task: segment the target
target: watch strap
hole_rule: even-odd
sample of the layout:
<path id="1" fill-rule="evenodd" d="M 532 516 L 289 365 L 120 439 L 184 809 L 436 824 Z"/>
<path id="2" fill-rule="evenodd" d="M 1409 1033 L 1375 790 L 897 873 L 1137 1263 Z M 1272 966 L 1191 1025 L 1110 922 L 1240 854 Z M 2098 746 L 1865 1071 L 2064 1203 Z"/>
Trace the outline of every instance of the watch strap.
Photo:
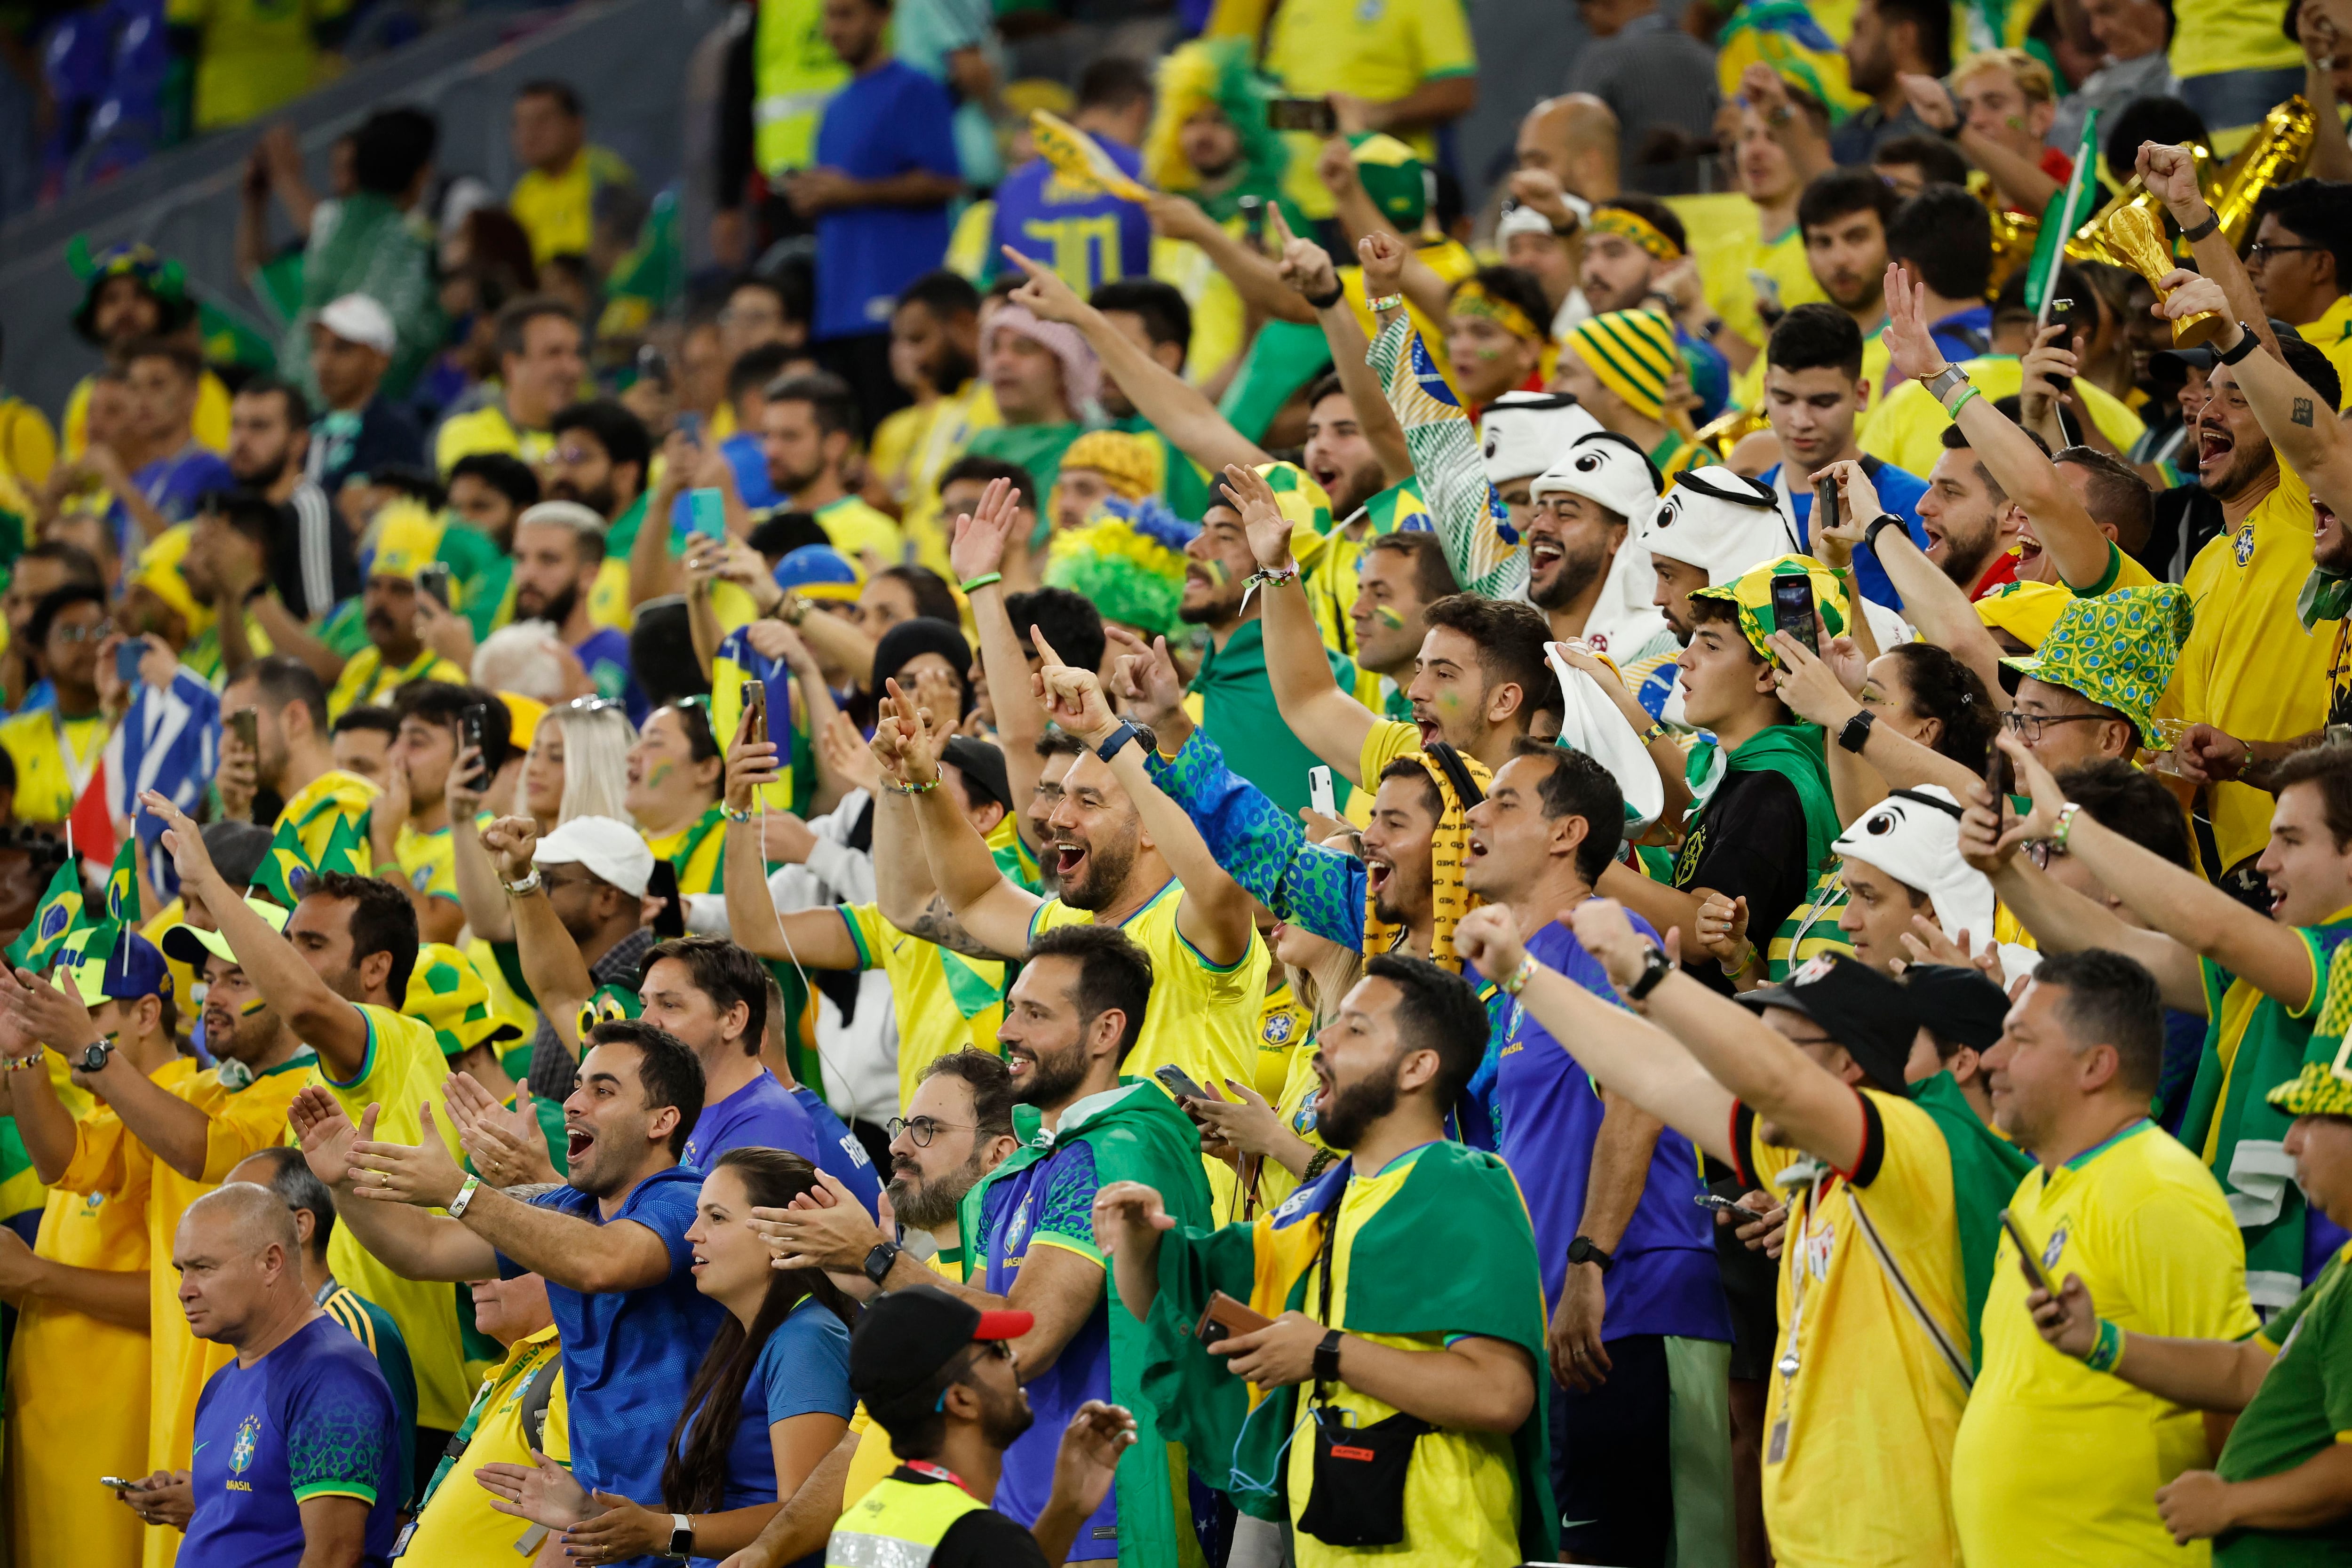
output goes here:
<path id="1" fill-rule="evenodd" d="M 2193 244 L 2210 237 L 2217 231 L 2220 226 L 2219 216 L 2209 205 L 2208 217 L 2195 226 L 2183 228 L 2181 232 L 2182 238 Z"/>
<path id="2" fill-rule="evenodd" d="M 672 1529 L 668 1548 L 665 1555 L 676 1559 L 685 1559 L 693 1556 L 695 1532 L 689 1514 L 673 1512 L 671 1516 Z"/>
<path id="3" fill-rule="evenodd" d="M 1580 1235 L 1572 1239 L 1569 1251 L 1570 1259 L 1572 1264 L 1591 1262 L 1606 1274 L 1614 1264 L 1613 1255 L 1586 1237 Z"/>
<path id="4" fill-rule="evenodd" d="M 1638 1002 L 1645 999 L 1676 966 L 1672 959 L 1668 958 L 1662 948 L 1652 946 L 1644 958 L 1643 973 L 1628 989 L 1626 994 L 1630 1000 Z"/>
<path id="5" fill-rule="evenodd" d="M 1869 709 L 1863 709 L 1851 717 L 1841 728 L 1837 737 L 1837 745 L 1852 753 L 1859 756 L 1865 749 L 1871 730 L 1875 721 L 1875 711 Z"/>
<path id="6" fill-rule="evenodd" d="M 1336 1329 L 1328 1331 L 1317 1346 L 1313 1355 L 1312 1369 L 1315 1381 L 1321 1383 L 1336 1383 L 1340 1381 L 1339 1360 L 1342 1331 Z"/>
<path id="7" fill-rule="evenodd" d="M 1946 369 L 1927 380 L 1926 386 L 1940 405 L 1947 403 L 1954 388 L 1969 381 L 1965 372 L 1959 365 L 1947 364 Z"/>
<path id="8" fill-rule="evenodd" d="M 1132 721 L 1122 720 L 1119 724 L 1095 750 L 1098 759 L 1108 764 L 1121 748 L 1139 736 L 1140 731 Z"/>
<path id="9" fill-rule="evenodd" d="M 861 1265 L 861 1270 L 877 1289 L 882 1288 L 901 1250 L 898 1243 L 885 1240 L 870 1249 Z"/>
<path id="10" fill-rule="evenodd" d="M 2233 366 L 2247 358 L 2260 343 L 2252 328 L 2241 321 L 2239 325 L 2242 334 L 2240 341 L 2229 350 L 2218 353 L 2216 357 L 2219 364 Z"/>
<path id="11" fill-rule="evenodd" d="M 530 874 L 520 881 L 501 883 L 509 897 L 521 897 L 541 890 L 543 880 L 538 867 L 534 864 Z"/>
<path id="12" fill-rule="evenodd" d="M 1862 543 L 1876 554 L 1875 541 L 1883 531 L 1891 527 L 1908 534 L 1908 528 L 1904 519 L 1893 512 L 1883 512 L 1864 528 Z"/>
<path id="13" fill-rule="evenodd" d="M 481 1183 L 478 1174 L 468 1173 L 462 1184 L 459 1192 L 444 1211 L 449 1217 L 459 1218 L 464 1215 L 480 1186 Z"/>

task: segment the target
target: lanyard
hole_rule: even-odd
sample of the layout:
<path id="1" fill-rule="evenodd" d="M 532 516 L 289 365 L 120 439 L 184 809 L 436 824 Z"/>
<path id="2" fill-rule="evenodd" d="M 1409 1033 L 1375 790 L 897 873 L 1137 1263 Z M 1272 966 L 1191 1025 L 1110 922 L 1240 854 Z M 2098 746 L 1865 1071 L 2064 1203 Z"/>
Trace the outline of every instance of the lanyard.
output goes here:
<path id="1" fill-rule="evenodd" d="M 1808 1185 L 1803 1211 L 1794 1239 L 1794 1270 L 1791 1282 L 1791 1300 L 1785 1345 L 1775 1368 L 1784 1379 L 1783 1398 L 1784 1419 L 1789 1394 L 1788 1388 L 1801 1366 L 1798 1345 L 1808 1293 L 1808 1281 L 1811 1266 L 1810 1245 L 1812 1219 L 1822 1198 L 1826 1176 L 1818 1173 Z"/>
<path id="2" fill-rule="evenodd" d="M 1825 912 L 1837 893 L 1843 890 L 1843 863 L 1838 869 L 1829 874 L 1828 879 L 1816 884 L 1813 896 L 1808 904 L 1803 918 L 1792 934 L 1788 950 L 1788 966 L 1793 970 L 1800 962 L 1800 947 L 1812 927 Z"/>
<path id="3" fill-rule="evenodd" d="M 984 1502 L 988 1500 L 960 1476 L 943 1467 L 923 1460 L 908 1459 L 900 1461 L 904 1468 L 929 1479 L 952 1483 L 970 1495 Z"/>

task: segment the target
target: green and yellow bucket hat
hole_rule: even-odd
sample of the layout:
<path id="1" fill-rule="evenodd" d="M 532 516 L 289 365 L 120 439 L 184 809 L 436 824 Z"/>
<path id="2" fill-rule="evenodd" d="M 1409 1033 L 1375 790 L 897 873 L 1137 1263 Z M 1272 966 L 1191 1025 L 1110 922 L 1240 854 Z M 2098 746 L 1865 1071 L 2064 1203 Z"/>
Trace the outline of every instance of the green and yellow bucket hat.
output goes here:
<path id="1" fill-rule="evenodd" d="M 489 989 L 470 959 L 456 947 L 441 943 L 421 944 L 406 991 L 403 1011 L 430 1026 L 446 1058 L 453 1058 L 477 1047 L 521 1037 L 519 1028 L 491 1014 Z"/>
<path id="2" fill-rule="evenodd" d="M 1775 658 L 1768 639 L 1776 628 L 1772 601 L 1774 582 L 1786 577 L 1808 580 L 1820 624 L 1832 638 L 1847 635 L 1852 615 L 1850 601 L 1828 566 L 1809 555 L 1784 555 L 1751 569 L 1731 582 L 1693 591 L 1689 597 L 1727 601 L 1736 606 L 1741 631 L 1759 656 L 1771 662 Z"/>
<path id="3" fill-rule="evenodd" d="M 2003 659 L 2004 669 L 2074 691 L 2092 701 L 2113 709 L 2136 726 L 2143 742 L 2157 732 L 2153 710 L 2168 687 L 2194 618 L 2188 590 L 2178 584 L 2166 584 L 2119 589 L 2095 597 L 2078 599 L 2063 609 L 2032 657 Z"/>
<path id="4" fill-rule="evenodd" d="M 2294 1116 L 2325 1115 L 2352 1118 L 2352 1081 L 2339 1076 L 2327 1063 L 2305 1063 L 2298 1077 L 2271 1089 L 2265 1097 L 2269 1104 Z"/>

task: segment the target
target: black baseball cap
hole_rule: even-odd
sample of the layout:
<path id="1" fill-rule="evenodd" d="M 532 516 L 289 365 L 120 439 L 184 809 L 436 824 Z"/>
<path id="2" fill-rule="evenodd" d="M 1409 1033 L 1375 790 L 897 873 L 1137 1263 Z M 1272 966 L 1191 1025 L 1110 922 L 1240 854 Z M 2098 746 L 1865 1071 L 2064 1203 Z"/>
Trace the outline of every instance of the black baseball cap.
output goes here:
<path id="1" fill-rule="evenodd" d="M 956 766 L 963 775 L 968 794 L 997 802 L 1008 814 L 1014 811 L 1007 767 L 1003 752 L 996 745 L 968 736 L 950 737 L 942 750 L 941 760 Z"/>
<path id="2" fill-rule="evenodd" d="M 2219 352 L 2212 347 L 2203 345 L 2189 348 L 2160 350 L 2149 354 L 2150 372 L 2167 368 L 2177 368 L 2184 376 L 2188 369 L 2194 368 L 2210 372 L 2219 363 Z M 2300 341 L 2303 335 L 2297 327 L 2276 318 L 2269 318 L 2269 323 L 2274 335 L 2283 342 L 2290 340 Z"/>
<path id="3" fill-rule="evenodd" d="M 1978 969 L 1956 965 L 1914 964 L 1906 969 L 1904 980 L 1922 1022 L 1937 1037 L 1980 1051 L 1990 1048 L 2001 1036 L 2010 1002 L 2007 993 Z"/>
<path id="4" fill-rule="evenodd" d="M 251 822 L 223 820 L 205 826 L 201 832 L 202 841 L 215 866 L 226 880 L 239 890 L 248 887 L 267 854 L 273 837 L 269 829 Z"/>
<path id="5" fill-rule="evenodd" d="M 1774 1006 L 1798 1013 L 1819 1026 L 1860 1065 L 1874 1087 L 1893 1094 L 1908 1095 L 1905 1071 L 1923 1017 L 1919 1001 L 1899 982 L 1842 952 L 1819 954 L 1791 972 L 1784 983 L 1745 993 L 1738 999 L 1759 1011 Z"/>
<path id="6" fill-rule="evenodd" d="M 984 1311 L 931 1284 L 917 1285 L 880 1295 L 862 1311 L 853 1331 L 849 1362 L 849 1384 L 877 1420 L 919 1413 L 903 1408 L 908 1396 L 925 1391 L 939 1370 L 964 1347 L 977 1342 L 1017 1339 L 1028 1333 L 1034 1323 L 1032 1312 L 1007 1310 Z"/>

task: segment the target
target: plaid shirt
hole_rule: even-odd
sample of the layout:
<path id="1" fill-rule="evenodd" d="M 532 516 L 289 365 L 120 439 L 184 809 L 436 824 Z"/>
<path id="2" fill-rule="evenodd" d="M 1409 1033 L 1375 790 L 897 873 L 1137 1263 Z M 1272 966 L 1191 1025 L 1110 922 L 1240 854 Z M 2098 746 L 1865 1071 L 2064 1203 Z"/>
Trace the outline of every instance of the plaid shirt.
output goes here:
<path id="1" fill-rule="evenodd" d="M 528 1082 L 532 1095 L 561 1100 L 569 1097 L 574 1086 L 578 1062 L 542 1012 L 533 1043 Z M 612 987 L 634 991 L 639 981 L 646 955 L 657 940 L 651 927 L 641 927 L 614 943 L 589 970 L 598 988 Z"/>

